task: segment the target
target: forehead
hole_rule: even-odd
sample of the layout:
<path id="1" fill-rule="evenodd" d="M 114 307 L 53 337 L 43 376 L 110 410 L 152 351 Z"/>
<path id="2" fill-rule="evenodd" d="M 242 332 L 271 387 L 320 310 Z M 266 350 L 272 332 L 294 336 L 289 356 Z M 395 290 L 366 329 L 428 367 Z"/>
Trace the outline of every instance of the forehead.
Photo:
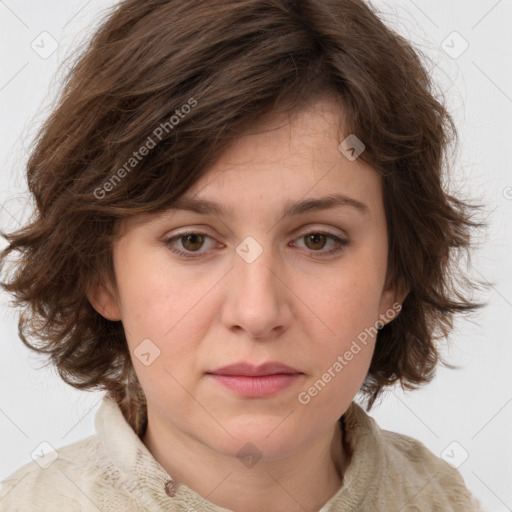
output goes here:
<path id="1" fill-rule="evenodd" d="M 282 209 L 292 215 L 313 211 L 322 207 L 341 206 L 349 207 L 362 214 L 369 213 L 371 208 L 363 200 L 364 196 L 372 200 L 372 193 L 380 192 L 381 175 L 357 157 L 351 161 L 340 149 L 340 144 L 345 137 L 343 133 L 343 116 L 336 102 L 327 98 L 319 98 L 301 111 L 267 117 L 235 140 L 191 189 L 175 202 L 175 207 L 199 213 L 227 216 L 236 214 L 245 201 L 257 200 L 262 210 L 271 199 L 279 202 Z"/>
<path id="2" fill-rule="evenodd" d="M 338 105 L 328 99 L 322 98 L 300 111 L 287 115 L 268 116 L 238 137 L 190 189 L 172 203 L 166 213 L 173 214 L 184 212 L 221 217 L 227 219 L 239 216 L 246 212 L 252 216 L 259 215 L 263 216 L 272 210 L 272 216 L 290 217 L 333 208 L 340 208 L 360 216 L 371 216 L 381 203 L 381 177 L 377 172 L 359 159 L 350 160 L 340 150 L 340 132 L 342 138 L 342 117 Z M 149 221 L 156 216 L 145 216 Z"/>

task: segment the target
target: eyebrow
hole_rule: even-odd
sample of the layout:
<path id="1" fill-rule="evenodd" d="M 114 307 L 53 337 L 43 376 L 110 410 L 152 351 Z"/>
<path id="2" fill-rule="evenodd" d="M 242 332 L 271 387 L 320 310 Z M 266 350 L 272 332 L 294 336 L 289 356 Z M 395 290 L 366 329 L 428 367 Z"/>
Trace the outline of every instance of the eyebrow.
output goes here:
<path id="1" fill-rule="evenodd" d="M 290 201 L 286 203 L 283 209 L 281 217 L 286 218 L 296 216 L 307 213 L 340 207 L 350 207 L 367 216 L 370 212 L 369 206 L 353 198 L 340 194 L 333 194 L 328 196 L 318 198 L 308 199 L 296 202 Z M 231 208 L 226 208 L 218 203 L 205 199 L 196 199 L 190 196 L 185 195 L 180 198 L 171 205 L 170 210 L 182 210 L 189 211 L 203 215 L 213 214 L 219 216 L 225 216 L 234 217 L 236 212 Z"/>

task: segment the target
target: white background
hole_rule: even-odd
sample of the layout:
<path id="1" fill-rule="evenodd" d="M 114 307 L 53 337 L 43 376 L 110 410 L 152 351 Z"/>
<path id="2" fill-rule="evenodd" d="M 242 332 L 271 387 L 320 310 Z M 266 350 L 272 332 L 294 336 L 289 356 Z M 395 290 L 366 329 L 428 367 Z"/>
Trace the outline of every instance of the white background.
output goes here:
<path id="1" fill-rule="evenodd" d="M 370 413 L 383 428 L 409 435 L 421 441 L 438 456 L 444 454 L 457 463 L 468 455 L 459 468 L 468 486 L 488 510 L 497 512 L 512 510 L 512 389 L 510 368 L 512 349 L 509 320 L 512 315 L 512 273 L 510 264 L 512 223 L 512 168 L 510 119 L 512 114 L 512 0 L 396 0 L 373 3 L 381 10 L 384 20 L 413 42 L 433 59 L 432 73 L 446 96 L 457 123 L 461 142 L 454 171 L 454 183 L 461 193 L 486 204 L 485 215 L 491 226 L 472 257 L 473 275 L 497 283 L 478 299 L 488 300 L 488 306 L 470 318 L 457 320 L 444 355 L 463 368 L 459 370 L 439 368 L 435 380 L 421 390 L 404 394 L 400 389 L 391 390 Z M 9 231 L 28 217 L 22 210 L 26 188 L 23 171 L 30 142 L 35 130 L 44 119 L 50 100 L 57 90 L 64 70 L 63 59 L 87 37 L 103 10 L 114 4 L 111 0 L 69 1 L 0 0 L 0 94 L 1 116 L 0 151 L 0 220 L 2 228 Z M 75 442 L 94 433 L 93 418 L 103 394 L 96 392 L 80 392 L 64 384 L 53 369 L 38 369 L 44 363 L 18 339 L 16 310 L 7 307 L 8 296 L 2 292 L 0 309 L 0 481 L 31 459 L 31 453 L 44 440 L 56 448 Z M 41 58 L 31 47 L 32 41 L 39 42 L 45 30 L 59 43 L 58 49 L 47 58 Z"/>

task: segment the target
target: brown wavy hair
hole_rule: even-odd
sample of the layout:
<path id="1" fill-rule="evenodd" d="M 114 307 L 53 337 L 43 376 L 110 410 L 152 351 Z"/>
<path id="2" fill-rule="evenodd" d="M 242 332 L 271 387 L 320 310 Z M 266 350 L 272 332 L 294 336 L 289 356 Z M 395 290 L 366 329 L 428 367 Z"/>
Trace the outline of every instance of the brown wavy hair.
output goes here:
<path id="1" fill-rule="evenodd" d="M 437 342 L 451 331 L 454 313 L 470 312 L 485 305 L 464 296 L 479 285 L 459 268 L 460 251 L 469 252 L 473 230 L 486 224 L 472 220 L 476 210 L 483 207 L 458 200 L 444 189 L 444 169 L 448 167 L 448 149 L 457 137 L 456 126 L 426 68 L 427 57 L 384 23 L 373 6 L 360 0 L 124 0 L 106 13 L 101 25 L 73 61 L 55 105 L 34 142 L 26 169 L 29 190 L 35 201 L 35 212 L 29 223 L 11 234 L 2 233 L 9 243 L 1 254 L 0 271 L 5 272 L 8 255 L 18 252 L 13 270 L 1 284 L 22 308 L 19 323 L 20 339 L 30 348 L 48 356 L 65 382 L 76 388 L 104 390 L 116 400 L 133 429 L 142 436 L 147 419 L 145 397 L 134 371 L 122 323 L 105 319 L 90 304 L 85 294 L 89 283 L 98 278 L 115 285 L 111 247 L 124 218 L 161 213 L 198 181 L 231 143 L 268 113 L 294 112 L 322 93 L 332 93 L 344 108 L 344 134 L 355 134 L 367 147 L 359 157 L 383 176 L 383 196 L 389 236 L 387 283 L 402 283 L 409 291 L 399 316 L 379 330 L 374 356 L 362 389 L 368 400 L 368 411 L 384 388 L 398 381 L 404 389 L 413 389 L 431 380 L 438 362 L 453 367 L 442 360 Z M 150 139 L 156 144 L 143 156 L 138 152 Z"/>

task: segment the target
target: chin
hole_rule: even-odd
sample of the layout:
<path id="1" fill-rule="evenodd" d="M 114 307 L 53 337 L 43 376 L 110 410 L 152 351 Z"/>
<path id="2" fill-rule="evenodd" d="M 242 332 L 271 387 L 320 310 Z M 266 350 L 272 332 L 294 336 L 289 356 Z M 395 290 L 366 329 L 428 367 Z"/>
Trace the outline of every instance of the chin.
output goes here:
<path id="1" fill-rule="evenodd" d="M 221 423 L 229 434 L 224 431 L 224 435 L 220 438 L 217 437 L 215 449 L 227 455 L 240 458 L 245 456 L 270 460 L 282 458 L 293 452 L 295 447 L 299 446 L 306 439 L 299 439 L 294 429 L 294 423 L 289 423 L 281 417 L 271 416 L 262 417 L 252 416 L 245 416 L 241 418 L 232 418 L 228 421 L 222 421 Z"/>

